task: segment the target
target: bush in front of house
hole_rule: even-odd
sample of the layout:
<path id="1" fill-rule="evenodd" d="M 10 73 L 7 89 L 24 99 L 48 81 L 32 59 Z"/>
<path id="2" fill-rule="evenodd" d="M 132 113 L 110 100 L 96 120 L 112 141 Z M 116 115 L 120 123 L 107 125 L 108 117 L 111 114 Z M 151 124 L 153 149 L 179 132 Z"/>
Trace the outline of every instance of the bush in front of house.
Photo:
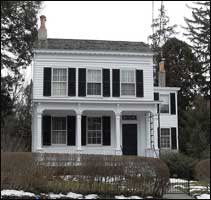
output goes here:
<path id="1" fill-rule="evenodd" d="M 47 173 L 48 173 L 47 169 L 42 166 L 38 165 L 37 164 L 32 158 L 32 154 L 28 152 L 6 152 L 2 153 L 1 151 L 1 189 L 15 189 L 20 190 L 33 191 L 34 192 L 39 191 L 46 186 L 47 182 Z"/>
<path id="2" fill-rule="evenodd" d="M 33 160 L 31 154 L 17 153 L 2 153 L 2 162 L 1 171 L 3 175 L 1 189 L 23 189 L 21 190 L 36 192 L 34 191 L 43 192 L 64 193 L 73 192 L 85 194 L 90 193 L 116 195 L 120 194 L 129 195 L 133 195 L 161 197 L 169 185 L 169 173 L 168 168 L 164 162 L 159 159 L 140 157 L 97 155 L 84 155 L 62 154 L 39 154 L 33 155 Z"/>
<path id="3" fill-rule="evenodd" d="M 181 153 L 171 152 L 173 153 L 169 153 L 161 154 L 161 160 L 162 160 L 166 163 L 169 168 L 170 173 L 170 177 L 188 179 L 193 179 L 194 177 L 194 167 L 197 161 L 197 160 L 193 159 L 195 158 L 189 157 Z"/>
<path id="4" fill-rule="evenodd" d="M 195 168 L 195 177 L 196 179 L 201 181 L 205 181 L 209 183 L 210 181 L 210 159 L 205 159 L 207 160 L 203 160 L 198 163 Z"/>

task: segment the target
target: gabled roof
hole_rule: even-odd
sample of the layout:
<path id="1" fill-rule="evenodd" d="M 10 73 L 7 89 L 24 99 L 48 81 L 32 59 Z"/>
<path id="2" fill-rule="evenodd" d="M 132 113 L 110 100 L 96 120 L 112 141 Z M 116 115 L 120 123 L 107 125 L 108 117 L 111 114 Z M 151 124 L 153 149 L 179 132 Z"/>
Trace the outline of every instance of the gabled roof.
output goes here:
<path id="1" fill-rule="evenodd" d="M 134 52 L 138 53 L 143 52 L 147 52 L 151 53 L 152 52 L 149 46 L 149 45 L 146 44 L 142 42 L 119 41 L 115 41 L 97 40 L 90 40 L 70 39 L 58 39 L 50 38 L 46 40 L 48 41 L 40 41 L 40 43 L 36 42 L 34 46 L 35 49 L 39 49 L 64 50 L 81 50 L 102 51 L 109 51 L 130 52 Z"/>

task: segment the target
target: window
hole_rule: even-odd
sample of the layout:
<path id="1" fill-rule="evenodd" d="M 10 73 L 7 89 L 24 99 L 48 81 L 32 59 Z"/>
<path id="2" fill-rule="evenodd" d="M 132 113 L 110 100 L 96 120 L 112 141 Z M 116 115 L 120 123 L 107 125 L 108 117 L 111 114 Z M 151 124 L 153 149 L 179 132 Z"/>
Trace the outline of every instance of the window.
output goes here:
<path id="1" fill-rule="evenodd" d="M 52 117 L 52 144 L 66 144 L 66 137 L 67 133 L 66 122 L 66 117 Z"/>
<path id="2" fill-rule="evenodd" d="M 88 117 L 87 119 L 88 123 L 86 124 L 88 124 L 87 131 L 87 144 L 102 144 L 102 119 L 99 117 Z"/>
<path id="3" fill-rule="evenodd" d="M 160 147 L 163 148 L 170 148 L 170 129 L 168 128 L 161 128 L 160 143 Z"/>
<path id="4" fill-rule="evenodd" d="M 124 96 L 135 96 L 135 71 L 133 70 L 121 70 L 121 95 Z"/>
<path id="5" fill-rule="evenodd" d="M 163 101 L 160 105 L 160 113 L 169 113 L 169 95 L 160 95 L 160 100 Z"/>
<path id="6" fill-rule="evenodd" d="M 88 69 L 87 72 L 87 95 L 101 95 L 101 79 L 102 81 L 101 74 L 101 70 L 92 70 Z"/>
<path id="7" fill-rule="evenodd" d="M 53 68 L 53 72 L 52 85 L 52 95 L 55 96 L 65 96 L 67 93 L 67 69 L 63 69 Z"/>

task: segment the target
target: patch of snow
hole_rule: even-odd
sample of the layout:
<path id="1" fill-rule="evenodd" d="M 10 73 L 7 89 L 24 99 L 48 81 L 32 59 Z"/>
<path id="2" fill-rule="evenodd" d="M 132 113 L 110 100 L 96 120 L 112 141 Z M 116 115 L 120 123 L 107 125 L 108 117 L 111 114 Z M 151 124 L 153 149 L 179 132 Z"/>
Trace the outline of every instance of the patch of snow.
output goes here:
<path id="1" fill-rule="evenodd" d="M 154 197 L 150 196 L 145 197 L 149 199 L 150 198 L 154 199 L 152 198 Z"/>
<path id="2" fill-rule="evenodd" d="M 203 194 L 199 196 L 196 196 L 197 199 L 210 199 L 210 194 Z"/>
<path id="3" fill-rule="evenodd" d="M 126 197 L 122 195 L 118 196 L 115 196 L 115 199 L 143 199 L 143 198 L 138 196 L 134 196 Z"/>
<path id="4" fill-rule="evenodd" d="M 76 199 L 83 198 L 83 195 L 82 194 L 78 194 L 70 192 L 66 195 L 66 197 Z"/>
<path id="5" fill-rule="evenodd" d="M 187 180 L 174 178 L 170 178 L 170 183 L 184 183 L 189 182 Z"/>
<path id="6" fill-rule="evenodd" d="M 86 194 L 85 199 L 98 199 L 99 198 L 98 195 L 94 194 L 89 194 L 91 195 L 87 195 Z"/>
<path id="7" fill-rule="evenodd" d="M 49 196 L 51 199 L 56 199 L 66 197 L 66 195 L 60 194 L 62 193 L 58 194 L 50 193 Z"/>
<path id="8" fill-rule="evenodd" d="M 172 187 L 177 188 L 181 188 L 185 189 L 188 188 L 182 185 L 175 185 Z"/>
<path id="9" fill-rule="evenodd" d="M 22 191 L 24 190 L 17 191 L 19 190 L 2 190 L 1 192 L 1 196 L 16 196 L 21 197 L 22 196 L 35 197 L 35 194 L 34 193 L 26 192 Z"/>

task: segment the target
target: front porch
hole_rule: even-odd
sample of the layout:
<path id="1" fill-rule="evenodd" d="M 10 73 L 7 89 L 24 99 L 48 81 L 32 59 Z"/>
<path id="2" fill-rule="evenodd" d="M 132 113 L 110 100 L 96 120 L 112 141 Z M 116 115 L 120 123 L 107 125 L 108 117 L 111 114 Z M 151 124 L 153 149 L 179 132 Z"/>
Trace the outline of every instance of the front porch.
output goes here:
<path id="1" fill-rule="evenodd" d="M 157 130 L 158 124 L 158 120 L 156 110 L 156 104 L 145 105 L 120 105 L 116 104 L 112 105 L 91 105 L 87 106 L 82 104 L 64 104 L 61 106 L 47 103 L 41 105 L 37 104 L 33 114 L 33 135 L 32 152 L 51 153 L 91 154 L 112 155 L 133 155 L 151 157 L 159 157 Z M 44 118 L 48 118 L 48 126 Z"/>

